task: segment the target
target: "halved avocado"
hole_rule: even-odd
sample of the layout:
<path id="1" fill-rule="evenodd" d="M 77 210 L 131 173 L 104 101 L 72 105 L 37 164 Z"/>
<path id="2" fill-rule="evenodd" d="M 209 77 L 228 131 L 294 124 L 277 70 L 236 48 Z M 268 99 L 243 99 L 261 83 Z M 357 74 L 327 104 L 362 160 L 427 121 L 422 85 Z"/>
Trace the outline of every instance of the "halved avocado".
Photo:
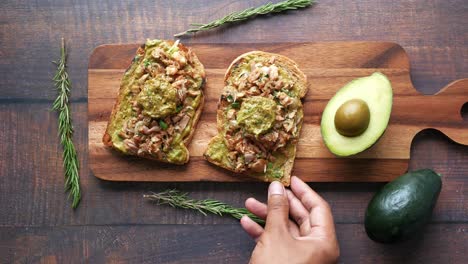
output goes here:
<path id="1" fill-rule="evenodd" d="M 347 156 L 356 154 L 365 150 L 373 145 L 380 137 L 384 132 L 389 122 L 392 106 L 392 102 L 393 94 L 391 84 L 387 77 L 383 73 L 376 72 L 369 76 L 356 79 L 350 82 L 338 91 L 328 103 L 322 115 L 321 126 L 321 133 L 325 144 L 331 152 L 338 156 Z"/>

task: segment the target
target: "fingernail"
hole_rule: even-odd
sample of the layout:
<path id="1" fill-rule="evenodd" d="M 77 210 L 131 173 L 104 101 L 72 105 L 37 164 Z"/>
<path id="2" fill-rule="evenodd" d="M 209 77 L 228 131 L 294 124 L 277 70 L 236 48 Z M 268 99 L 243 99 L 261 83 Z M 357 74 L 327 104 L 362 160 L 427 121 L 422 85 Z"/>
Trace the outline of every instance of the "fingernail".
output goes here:
<path id="1" fill-rule="evenodd" d="M 285 190 L 283 185 L 278 181 L 275 181 L 270 184 L 268 191 L 269 196 L 272 195 L 284 195 Z"/>

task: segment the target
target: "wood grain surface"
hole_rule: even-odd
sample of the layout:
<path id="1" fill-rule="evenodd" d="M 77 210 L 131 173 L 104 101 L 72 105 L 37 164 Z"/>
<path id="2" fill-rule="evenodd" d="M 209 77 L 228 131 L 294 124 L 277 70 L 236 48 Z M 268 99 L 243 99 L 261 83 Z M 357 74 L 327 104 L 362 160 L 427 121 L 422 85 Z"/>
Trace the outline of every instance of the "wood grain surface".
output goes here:
<path id="1" fill-rule="evenodd" d="M 88 71 L 88 117 L 89 165 L 95 176 L 101 179 L 115 181 L 251 181 L 251 179 L 216 167 L 204 160 L 203 154 L 211 138 L 217 134 L 216 121 L 217 102 L 224 86 L 224 75 L 231 62 L 241 54 L 254 50 L 259 50 L 276 53 L 287 56 L 297 62 L 301 70 L 307 75 L 309 90 L 304 100 L 304 123 L 299 141 L 293 173 L 308 182 L 382 182 L 389 181 L 407 171 L 410 154 L 411 142 L 416 134 L 427 128 L 434 128 L 442 132 L 457 143 L 468 145 L 468 133 L 464 133 L 468 127 L 459 113 L 464 103 L 468 102 L 468 78 L 453 82 L 433 96 L 423 95 L 416 91 L 411 83 L 408 56 L 399 44 L 387 42 L 319 42 L 315 43 L 268 43 L 195 44 L 191 47 L 205 66 L 207 81 L 204 91 L 206 97 L 203 112 L 192 141 L 189 145 L 190 161 L 188 165 L 172 165 L 136 157 L 122 155 L 104 146 L 102 140 L 112 108 L 116 100 L 122 76 L 134 56 L 139 44 L 121 45 L 101 45 L 91 53 Z M 346 83 L 356 78 L 370 75 L 377 71 L 382 72 L 390 79 L 393 89 L 393 107 L 390 121 L 385 133 L 372 148 L 350 158 L 335 157 L 324 145 L 320 131 L 320 121 L 323 110 L 331 97 Z"/>
<path id="2" fill-rule="evenodd" d="M 95 47 L 105 43 L 142 43 L 148 38 L 171 39 L 173 34 L 185 30 L 191 22 L 206 22 L 234 11 L 262 4 L 267 0 L 231 1 L 207 0 L 122 0 L 104 1 L 70 0 L 58 1 L 0 0 L 0 184 L 0 263 L 246 263 L 255 245 L 234 219 L 209 215 L 205 217 L 195 212 L 154 205 L 141 199 L 143 194 L 177 188 L 196 198 L 215 198 L 240 207 L 249 196 L 266 201 L 267 184 L 252 182 L 192 182 L 188 183 L 138 182 L 113 182 L 99 180 L 89 168 L 88 149 L 88 60 Z M 468 13 L 465 0 L 415 0 L 411 1 L 355 0 L 344 1 L 320 0 L 318 4 L 308 9 L 263 17 L 182 39 L 189 46 L 199 43 L 258 43 L 348 41 L 387 41 L 399 43 L 407 53 L 411 63 L 410 80 L 421 94 L 432 95 L 456 79 L 468 78 Z M 374 193 L 382 187 L 382 183 L 311 183 L 312 187 L 330 204 L 334 215 L 341 252 L 340 263 L 467 263 L 468 237 L 468 148 L 452 141 L 435 129 L 418 132 L 411 144 L 409 169 L 432 168 L 443 175 L 443 187 L 429 225 L 420 237 L 399 245 L 379 245 L 366 237 L 363 225 L 365 208 Z M 80 206 L 73 211 L 64 191 L 61 148 L 57 136 L 57 115 L 51 111 L 51 104 L 56 94 L 51 81 L 55 68 L 51 62 L 59 57 L 60 37 L 66 37 L 69 50 L 69 71 L 72 82 L 72 114 L 75 131 L 74 139 L 80 160 L 81 185 L 83 196 Z M 468 122 L 468 104 L 459 113 Z M 427 115 L 437 115 L 437 108 Z"/>

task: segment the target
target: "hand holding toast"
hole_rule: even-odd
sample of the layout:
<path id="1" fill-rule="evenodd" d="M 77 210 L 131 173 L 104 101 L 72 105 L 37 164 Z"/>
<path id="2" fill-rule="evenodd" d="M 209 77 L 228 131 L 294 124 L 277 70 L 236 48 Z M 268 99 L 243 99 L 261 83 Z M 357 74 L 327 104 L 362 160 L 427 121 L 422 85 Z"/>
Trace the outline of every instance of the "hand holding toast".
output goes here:
<path id="1" fill-rule="evenodd" d="M 246 202 L 247 209 L 259 217 L 266 219 L 265 229 L 246 216 L 241 219 L 241 224 L 244 229 L 257 243 L 251 257 L 250 263 L 336 263 L 339 256 L 339 247 L 336 237 L 332 214 L 328 204 L 306 184 L 294 175 L 291 179 L 291 190 L 287 190 L 278 182 L 271 182 L 268 193 L 268 206 L 250 197 Z"/>

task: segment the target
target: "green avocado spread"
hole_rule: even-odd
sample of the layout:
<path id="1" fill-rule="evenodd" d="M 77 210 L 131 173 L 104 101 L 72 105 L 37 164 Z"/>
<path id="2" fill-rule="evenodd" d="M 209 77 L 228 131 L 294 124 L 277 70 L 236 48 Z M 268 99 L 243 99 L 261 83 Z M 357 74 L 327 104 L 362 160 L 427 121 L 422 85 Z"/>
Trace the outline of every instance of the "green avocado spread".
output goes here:
<path id="1" fill-rule="evenodd" d="M 254 96 L 244 100 L 241 105 L 240 109 L 237 116 L 237 122 L 248 132 L 253 134 L 257 136 L 266 132 L 273 126 L 275 120 L 276 102 L 273 100 L 265 97 L 259 96 Z"/>
<path id="2" fill-rule="evenodd" d="M 182 163 L 187 159 L 188 153 L 187 149 L 186 148 L 183 144 L 183 143 L 179 141 L 180 142 L 174 143 L 171 146 L 171 148 L 167 154 L 167 159 L 172 162 L 177 163 Z"/>
<path id="3" fill-rule="evenodd" d="M 143 108 L 142 113 L 153 118 L 163 118 L 167 116 L 176 112 L 177 104 L 178 101 L 177 96 L 177 90 L 172 87 L 170 83 L 162 79 L 151 79 L 146 81 L 141 92 L 140 92 L 136 98 L 136 100 Z"/>
<path id="4" fill-rule="evenodd" d="M 228 157 L 228 155 L 229 151 L 222 138 L 218 136 L 218 137 L 214 138 L 206 152 L 205 155 L 209 156 L 211 159 L 227 166 L 231 166 L 231 163 Z"/>

